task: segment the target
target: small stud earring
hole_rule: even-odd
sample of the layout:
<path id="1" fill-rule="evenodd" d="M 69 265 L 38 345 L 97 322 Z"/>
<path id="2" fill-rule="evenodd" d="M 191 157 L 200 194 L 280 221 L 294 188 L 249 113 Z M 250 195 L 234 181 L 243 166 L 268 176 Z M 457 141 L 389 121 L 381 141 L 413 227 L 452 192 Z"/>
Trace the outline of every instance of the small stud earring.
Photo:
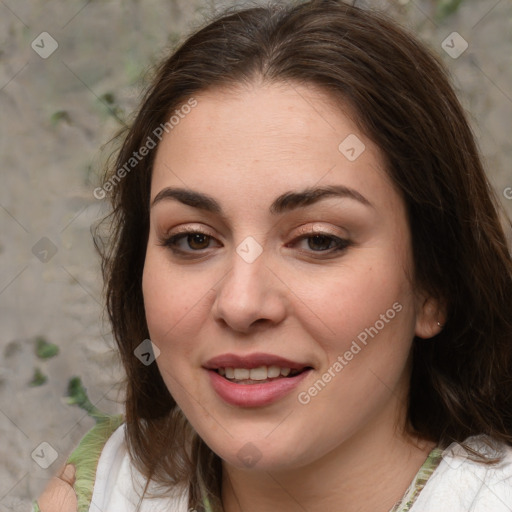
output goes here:
<path id="1" fill-rule="evenodd" d="M 438 321 L 437 320 L 437 324 L 442 330 L 444 326 Z"/>

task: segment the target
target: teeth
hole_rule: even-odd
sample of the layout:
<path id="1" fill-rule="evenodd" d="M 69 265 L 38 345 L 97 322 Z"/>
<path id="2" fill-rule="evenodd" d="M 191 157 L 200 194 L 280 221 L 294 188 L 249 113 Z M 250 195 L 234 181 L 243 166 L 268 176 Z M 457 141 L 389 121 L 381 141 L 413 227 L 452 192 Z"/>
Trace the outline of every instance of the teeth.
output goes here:
<path id="1" fill-rule="evenodd" d="M 277 366 L 269 366 L 267 369 L 268 378 L 274 378 L 278 377 L 281 373 L 281 369 Z"/>
<path id="2" fill-rule="evenodd" d="M 244 368 L 234 368 L 230 367 L 224 368 L 218 368 L 217 370 L 220 375 L 225 377 L 230 380 L 245 380 L 264 381 L 264 380 L 277 378 L 281 376 L 285 377 L 289 376 L 292 371 L 290 368 L 283 368 L 274 365 L 270 366 L 262 366 L 250 369 Z M 293 370 L 294 374 L 300 373 L 299 371 Z"/>
<path id="3" fill-rule="evenodd" d="M 264 365 L 260 367 L 256 368 L 250 370 L 250 379 L 253 380 L 263 380 L 267 379 L 267 369 Z"/>
<path id="4" fill-rule="evenodd" d="M 249 379 L 250 375 L 250 369 L 236 368 L 234 370 L 234 376 L 235 380 L 244 380 Z"/>

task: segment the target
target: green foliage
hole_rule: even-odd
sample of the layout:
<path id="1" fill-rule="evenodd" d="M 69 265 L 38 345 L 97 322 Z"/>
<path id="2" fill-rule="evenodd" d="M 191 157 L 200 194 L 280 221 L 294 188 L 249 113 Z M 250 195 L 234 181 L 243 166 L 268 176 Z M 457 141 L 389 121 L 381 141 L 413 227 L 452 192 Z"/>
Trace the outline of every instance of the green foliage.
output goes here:
<path id="1" fill-rule="evenodd" d="M 36 353 L 37 357 L 44 360 L 51 358 L 55 356 L 59 353 L 59 347 L 55 344 L 47 342 L 45 338 L 41 336 L 36 338 Z"/>
<path id="2" fill-rule="evenodd" d="M 51 115 L 51 116 L 50 120 L 52 125 L 55 126 L 62 122 L 67 122 L 65 123 L 71 124 L 71 118 L 68 112 L 64 110 L 60 110 L 55 112 Z"/>
<path id="3" fill-rule="evenodd" d="M 87 394 L 86 389 L 83 385 L 80 377 L 72 377 L 68 383 L 68 395 L 67 403 L 70 405 L 76 405 L 85 411 L 97 421 L 101 421 L 110 418 L 110 416 L 100 411 L 90 400 Z"/>
<path id="4" fill-rule="evenodd" d="M 440 21 L 443 20 L 457 11 L 464 0 L 439 0 L 435 1 L 436 7 L 435 15 L 436 19 Z"/>
<path id="5" fill-rule="evenodd" d="M 111 106 L 115 105 L 115 97 L 113 93 L 112 92 L 108 92 L 100 96 L 100 100 L 104 102 L 108 105 Z"/>
<path id="6" fill-rule="evenodd" d="M 125 113 L 123 108 L 119 104 L 113 92 L 106 92 L 98 98 L 99 103 L 104 115 L 108 115 L 114 117 L 120 124 L 124 124 L 124 117 Z"/>
<path id="7" fill-rule="evenodd" d="M 43 374 L 41 370 L 37 367 L 34 371 L 34 374 L 29 384 L 32 387 L 36 387 L 41 386 L 47 382 L 48 378 L 47 376 Z"/>

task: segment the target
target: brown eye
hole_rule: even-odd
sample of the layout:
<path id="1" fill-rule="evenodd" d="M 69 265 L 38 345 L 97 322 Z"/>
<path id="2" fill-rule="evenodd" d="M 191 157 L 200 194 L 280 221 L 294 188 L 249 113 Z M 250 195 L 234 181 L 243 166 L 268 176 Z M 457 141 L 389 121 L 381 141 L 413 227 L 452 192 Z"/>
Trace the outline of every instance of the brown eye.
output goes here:
<path id="1" fill-rule="evenodd" d="M 303 254 L 308 254 L 312 257 L 317 258 L 331 258 L 342 255 L 347 248 L 353 244 L 350 240 L 340 238 L 331 234 L 325 233 L 312 232 L 312 233 L 302 235 L 286 246 L 291 247 L 295 247 Z"/>
<path id="2" fill-rule="evenodd" d="M 201 233 L 193 233 L 188 235 L 187 236 L 187 241 L 188 245 L 191 249 L 198 250 L 204 249 L 208 248 L 210 242 L 211 236 Z"/>
<path id="3" fill-rule="evenodd" d="M 183 257 L 192 257 L 203 255 L 206 251 L 216 247 L 221 247 L 222 245 L 212 236 L 199 231 L 187 231 L 164 238 L 160 239 L 160 245 L 169 248 L 176 255 Z"/>
<path id="4" fill-rule="evenodd" d="M 332 248 L 334 243 L 336 245 L 335 241 L 333 237 L 322 235 L 315 235 L 307 238 L 308 242 L 308 246 L 310 250 L 317 251 L 324 251 Z"/>

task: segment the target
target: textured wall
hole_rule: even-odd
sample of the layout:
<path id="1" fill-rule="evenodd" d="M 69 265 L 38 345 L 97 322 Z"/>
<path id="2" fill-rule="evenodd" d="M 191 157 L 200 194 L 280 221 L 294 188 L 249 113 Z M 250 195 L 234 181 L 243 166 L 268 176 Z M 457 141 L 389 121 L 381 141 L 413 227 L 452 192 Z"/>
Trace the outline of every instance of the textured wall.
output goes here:
<path id="1" fill-rule="evenodd" d="M 36 496 L 82 435 L 93 425 L 80 409 L 64 402 L 69 378 L 80 375 L 94 404 L 107 411 L 121 410 L 116 403 L 121 396 L 120 373 L 107 324 L 102 322 L 102 299 L 98 260 L 93 249 L 90 226 L 106 212 L 106 205 L 92 195 L 105 154 L 101 150 L 137 104 L 145 70 L 163 54 L 163 50 L 216 9 L 236 2 L 137 0 L 98 2 L 79 0 L 29 1 L 0 0 L 0 156 L 0 422 L 0 511 L 27 509 L 30 498 Z M 387 10 L 413 30 L 441 56 L 450 69 L 461 98 L 472 119 L 493 184 L 505 208 L 512 214 L 511 129 L 512 99 L 512 3 L 508 0 L 465 0 L 454 14 L 448 15 L 439 9 L 441 2 L 422 0 L 369 1 L 365 4 Z M 58 347 L 60 353 L 46 359 L 36 355 L 36 341 L 39 336 Z M 41 347 L 52 353 L 53 346 Z"/>

